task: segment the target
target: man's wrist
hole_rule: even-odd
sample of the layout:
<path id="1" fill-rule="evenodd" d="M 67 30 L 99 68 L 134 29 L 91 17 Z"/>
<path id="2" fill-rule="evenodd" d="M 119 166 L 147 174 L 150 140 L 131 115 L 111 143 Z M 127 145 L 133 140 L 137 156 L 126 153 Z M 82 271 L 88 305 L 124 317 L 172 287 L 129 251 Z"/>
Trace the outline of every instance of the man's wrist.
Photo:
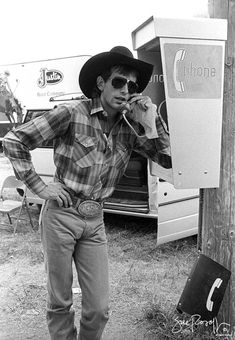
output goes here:
<path id="1" fill-rule="evenodd" d="M 38 194 L 43 191 L 46 187 L 46 185 L 39 175 L 34 171 L 32 170 L 30 170 L 27 174 L 24 179 L 25 184 L 28 186 L 33 193 Z"/>

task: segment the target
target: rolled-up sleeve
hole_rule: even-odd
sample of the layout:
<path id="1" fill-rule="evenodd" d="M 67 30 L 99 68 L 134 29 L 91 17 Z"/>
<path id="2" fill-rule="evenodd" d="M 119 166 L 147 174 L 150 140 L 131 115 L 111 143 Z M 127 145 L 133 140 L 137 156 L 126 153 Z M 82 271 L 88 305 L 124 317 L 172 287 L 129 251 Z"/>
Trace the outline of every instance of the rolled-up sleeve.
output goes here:
<path id="1" fill-rule="evenodd" d="M 156 113 L 155 119 L 155 123 L 156 133 L 157 137 L 152 139 L 142 136 L 144 137 L 138 138 L 137 136 L 134 146 L 134 150 L 139 153 L 157 163 L 165 168 L 171 168 L 172 166 L 171 154 L 170 141 L 170 136 L 166 125 L 163 119 L 160 114 Z"/>
<path id="2" fill-rule="evenodd" d="M 63 135 L 67 131 L 71 116 L 67 108 L 63 106 L 59 106 L 57 108 L 45 113 L 45 114 L 32 120 L 9 132 L 3 139 L 3 150 L 5 155 L 10 161 L 13 167 L 16 177 L 24 182 L 26 186 L 36 194 L 43 190 L 46 185 L 36 172 L 31 159 L 30 151 L 36 148 L 46 141 Z"/>

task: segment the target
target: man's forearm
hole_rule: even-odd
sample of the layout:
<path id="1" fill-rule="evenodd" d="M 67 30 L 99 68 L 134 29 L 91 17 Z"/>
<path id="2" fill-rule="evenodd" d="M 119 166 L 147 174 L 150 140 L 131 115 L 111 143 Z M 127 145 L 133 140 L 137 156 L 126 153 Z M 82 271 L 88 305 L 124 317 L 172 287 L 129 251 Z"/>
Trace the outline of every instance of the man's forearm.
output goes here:
<path id="1" fill-rule="evenodd" d="M 9 132 L 3 140 L 3 150 L 5 155 L 10 161 L 13 167 L 16 177 L 22 181 L 30 190 L 37 194 L 45 188 L 46 184 L 42 180 L 35 170 L 31 160 L 31 156 L 29 151 L 27 147 L 21 143 L 17 137 L 15 136 L 13 132 Z"/>
<path id="2" fill-rule="evenodd" d="M 169 132 L 168 132 L 166 124 L 163 119 L 159 114 L 157 114 L 156 121 L 156 128 L 158 136 L 158 144 L 161 144 L 160 150 L 161 150 L 160 152 L 169 156 L 171 156 L 170 141 L 170 139 Z"/>

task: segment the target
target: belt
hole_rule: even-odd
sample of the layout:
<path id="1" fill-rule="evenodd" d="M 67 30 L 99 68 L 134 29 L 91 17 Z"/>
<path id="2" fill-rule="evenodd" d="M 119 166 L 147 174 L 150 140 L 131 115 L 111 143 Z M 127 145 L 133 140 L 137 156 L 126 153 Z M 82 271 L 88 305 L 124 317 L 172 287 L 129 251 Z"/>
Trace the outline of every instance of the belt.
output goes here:
<path id="1" fill-rule="evenodd" d="M 90 199 L 84 199 L 71 195 L 70 196 L 72 200 L 72 207 L 74 207 L 82 217 L 87 218 L 93 218 L 98 216 L 102 213 L 103 203 Z M 56 200 L 49 200 L 48 203 L 48 207 L 54 207 L 58 208 L 59 206 Z"/>
<path id="2" fill-rule="evenodd" d="M 89 199 L 83 199 L 75 196 L 71 196 L 73 207 L 77 210 L 80 215 L 86 218 L 92 218 L 97 216 L 101 214 L 103 206 L 103 203 L 99 202 L 95 200 Z"/>

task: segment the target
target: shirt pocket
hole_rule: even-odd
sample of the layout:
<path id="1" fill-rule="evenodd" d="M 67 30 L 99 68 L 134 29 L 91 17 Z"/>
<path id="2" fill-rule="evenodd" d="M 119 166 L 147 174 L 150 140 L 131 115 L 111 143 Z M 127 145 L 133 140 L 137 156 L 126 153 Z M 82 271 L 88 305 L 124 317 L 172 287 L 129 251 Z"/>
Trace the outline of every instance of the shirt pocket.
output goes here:
<path id="1" fill-rule="evenodd" d="M 97 138 L 88 136 L 83 134 L 76 133 L 75 136 L 75 140 L 73 148 L 73 159 L 78 166 L 82 168 L 89 167 L 90 167 L 96 163 L 97 157 L 97 146 L 98 142 Z"/>
<path id="2" fill-rule="evenodd" d="M 128 161 L 129 155 L 128 149 L 122 143 L 118 141 L 116 144 L 115 154 L 113 160 L 113 166 L 117 167 L 116 168 L 121 170 L 121 168 L 125 169 L 126 166 Z"/>

